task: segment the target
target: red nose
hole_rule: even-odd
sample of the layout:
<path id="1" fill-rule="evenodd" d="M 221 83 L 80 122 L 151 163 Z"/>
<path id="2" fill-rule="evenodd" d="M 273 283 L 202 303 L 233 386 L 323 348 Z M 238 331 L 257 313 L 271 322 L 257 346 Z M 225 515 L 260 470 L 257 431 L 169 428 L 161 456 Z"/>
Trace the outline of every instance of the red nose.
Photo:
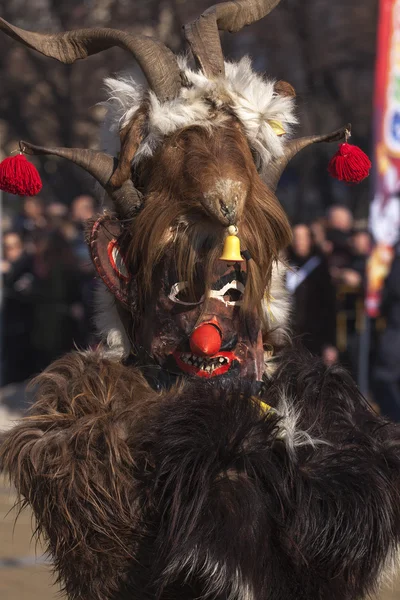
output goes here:
<path id="1" fill-rule="evenodd" d="M 222 341 L 221 335 L 217 327 L 211 324 L 207 323 L 196 328 L 190 337 L 190 348 L 193 353 L 202 356 L 211 356 L 217 353 L 220 349 Z"/>

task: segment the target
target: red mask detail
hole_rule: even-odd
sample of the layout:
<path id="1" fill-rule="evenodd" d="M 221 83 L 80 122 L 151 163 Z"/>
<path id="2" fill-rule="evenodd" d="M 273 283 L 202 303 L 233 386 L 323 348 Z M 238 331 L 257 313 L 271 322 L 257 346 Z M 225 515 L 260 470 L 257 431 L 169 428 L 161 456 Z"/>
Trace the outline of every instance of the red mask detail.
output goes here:
<path id="1" fill-rule="evenodd" d="M 236 356 L 233 352 L 225 351 L 222 353 L 218 353 L 210 358 L 208 357 L 197 357 L 188 353 L 174 351 L 173 355 L 178 366 L 183 372 L 203 378 L 210 378 L 218 376 L 228 372 L 234 360 L 238 360 Z"/>
<path id="2" fill-rule="evenodd" d="M 209 323 L 205 323 L 195 329 L 190 338 L 190 347 L 193 353 L 202 356 L 213 356 L 220 351 L 222 340 L 219 329 L 214 325 Z"/>

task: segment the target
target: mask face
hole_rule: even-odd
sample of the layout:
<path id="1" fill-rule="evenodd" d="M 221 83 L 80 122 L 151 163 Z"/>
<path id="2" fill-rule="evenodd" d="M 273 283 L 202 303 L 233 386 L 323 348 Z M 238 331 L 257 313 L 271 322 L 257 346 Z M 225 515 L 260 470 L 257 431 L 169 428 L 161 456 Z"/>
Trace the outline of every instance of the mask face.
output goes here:
<path id="1" fill-rule="evenodd" d="M 264 357 L 260 321 L 256 312 L 245 315 L 240 309 L 246 284 L 247 273 L 246 262 L 230 262 L 217 260 L 211 278 L 210 290 L 206 294 L 204 280 L 204 271 L 198 266 L 195 276 L 193 290 L 189 289 L 187 282 L 180 281 L 172 260 L 167 257 L 154 272 L 153 296 L 145 307 L 142 319 L 134 328 L 135 341 L 148 358 L 172 373 L 209 379 L 221 376 L 240 377 L 261 381 L 264 367 Z"/>
<path id="2" fill-rule="evenodd" d="M 141 310 L 137 308 L 138 284 L 125 259 L 126 244 L 118 221 L 107 216 L 102 216 L 94 224 L 90 239 L 91 255 L 98 274 L 123 308 L 120 315 L 135 347 L 135 354 L 142 366 L 152 367 L 156 365 L 175 376 L 199 377 L 209 379 L 242 377 L 248 381 L 262 381 L 264 369 L 264 353 L 260 320 L 256 310 L 244 313 L 241 309 L 247 278 L 247 261 L 215 261 L 207 293 L 205 282 L 206 277 L 204 265 L 197 263 L 192 287 L 179 279 L 173 254 L 168 252 L 154 270 L 152 292 Z"/>

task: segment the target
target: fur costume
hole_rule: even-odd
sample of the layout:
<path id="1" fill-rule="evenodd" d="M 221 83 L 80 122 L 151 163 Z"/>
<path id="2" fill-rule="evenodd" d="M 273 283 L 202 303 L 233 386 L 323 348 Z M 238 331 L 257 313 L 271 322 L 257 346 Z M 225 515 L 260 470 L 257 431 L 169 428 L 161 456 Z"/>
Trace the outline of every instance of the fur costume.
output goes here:
<path id="1" fill-rule="evenodd" d="M 257 399 L 251 399 L 251 390 L 186 381 L 161 392 L 154 391 L 137 368 L 126 367 L 98 352 L 73 353 L 55 363 L 37 379 L 37 402 L 29 416 L 16 426 L 3 444 L 2 458 L 25 501 L 34 508 L 39 531 L 47 542 L 58 574 L 70 598 L 196 598 L 200 597 L 341 600 L 361 598 L 376 585 L 382 567 L 389 567 L 394 558 L 400 529 L 399 480 L 400 442 L 396 427 L 375 416 L 359 394 L 349 376 L 339 365 L 326 370 L 318 360 L 297 351 L 285 353 L 272 382 L 261 397 L 276 410 L 263 412 Z"/>
<path id="2" fill-rule="evenodd" d="M 21 141 L 21 149 L 28 154 L 51 154 L 68 158 L 91 173 L 113 200 L 114 212 L 102 214 L 88 229 L 87 241 L 102 286 L 98 295 L 98 326 L 104 340 L 96 351 L 74 352 L 53 363 L 34 383 L 36 400 L 28 416 L 4 435 L 0 449 L 1 468 L 8 472 L 22 499 L 35 513 L 38 534 L 46 541 L 59 580 L 69 600 L 194 599 L 239 600 L 360 600 L 376 590 L 383 574 L 394 565 L 400 536 L 400 437 L 397 426 L 381 419 L 370 408 L 345 370 L 339 366 L 327 367 L 300 348 L 292 348 L 287 327 L 288 302 L 282 282 L 284 267 L 280 254 L 290 241 L 290 226 L 274 192 L 287 162 L 300 150 L 315 142 L 340 140 L 348 134 L 349 125 L 328 135 L 292 138 L 295 92 L 289 83 L 265 80 L 254 72 L 248 58 L 236 64 L 224 62 L 218 30 L 235 31 L 267 15 L 280 0 L 239 0 L 215 5 L 184 29 L 197 66 L 177 57 L 157 40 L 110 29 L 80 30 L 50 36 L 24 31 L 0 19 L 0 28 L 13 39 L 68 64 L 115 45 L 133 54 L 145 73 L 150 89 L 138 87 L 129 73 L 107 82 L 109 115 L 106 152 L 60 148 L 43 148 Z"/>

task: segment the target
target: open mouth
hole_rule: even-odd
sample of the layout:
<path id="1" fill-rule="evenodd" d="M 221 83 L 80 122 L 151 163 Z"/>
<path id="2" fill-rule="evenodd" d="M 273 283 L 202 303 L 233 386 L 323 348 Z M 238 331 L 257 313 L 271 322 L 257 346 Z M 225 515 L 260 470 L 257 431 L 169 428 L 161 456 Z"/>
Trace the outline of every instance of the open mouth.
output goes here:
<path id="1" fill-rule="evenodd" d="M 235 355 L 231 352 L 219 353 L 211 357 L 202 357 L 194 354 L 175 351 L 173 355 L 178 366 L 184 372 L 204 378 L 209 378 L 224 374 L 231 368 L 233 360 L 236 359 Z"/>

